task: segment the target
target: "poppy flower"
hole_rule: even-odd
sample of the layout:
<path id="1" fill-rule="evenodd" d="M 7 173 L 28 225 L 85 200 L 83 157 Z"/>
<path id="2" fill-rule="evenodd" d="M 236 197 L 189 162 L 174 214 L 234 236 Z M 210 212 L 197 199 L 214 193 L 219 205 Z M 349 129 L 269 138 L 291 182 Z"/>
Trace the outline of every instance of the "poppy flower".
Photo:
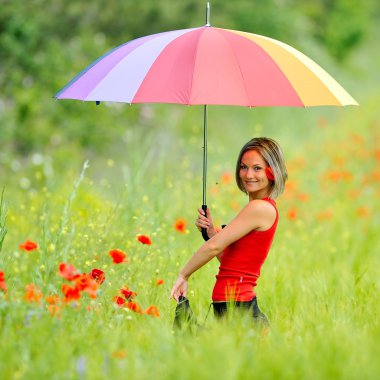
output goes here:
<path id="1" fill-rule="evenodd" d="M 181 233 L 185 233 L 186 229 L 186 221 L 183 219 L 177 219 L 177 220 L 174 225 L 174 227 L 177 231 Z"/>
<path id="2" fill-rule="evenodd" d="M 62 288 L 62 293 L 64 294 L 65 298 L 65 302 L 75 301 L 80 299 L 81 296 L 80 293 L 79 289 L 76 288 L 67 284 L 63 284 L 61 290 Z"/>
<path id="3" fill-rule="evenodd" d="M 51 315 L 60 317 L 60 316 L 59 312 L 60 314 L 61 308 L 59 306 L 55 305 L 48 305 L 48 311 Z"/>
<path id="4" fill-rule="evenodd" d="M 59 303 L 60 301 L 60 297 L 57 295 L 50 295 L 45 297 L 46 302 L 50 305 L 55 305 Z"/>
<path id="5" fill-rule="evenodd" d="M 19 248 L 28 252 L 34 250 L 38 248 L 38 244 L 35 242 L 28 240 L 25 241 L 25 242 L 19 245 Z"/>
<path id="6" fill-rule="evenodd" d="M 37 286 L 33 284 L 30 284 L 26 286 L 26 291 L 24 297 L 24 299 L 28 302 L 34 302 L 38 303 L 39 301 L 42 297 L 42 293 L 38 286 Z"/>
<path id="7" fill-rule="evenodd" d="M 287 219 L 292 220 L 296 220 L 297 218 L 297 210 L 295 209 L 290 209 L 289 211 L 288 209 L 287 216 L 286 214 L 287 218 Z"/>
<path id="8" fill-rule="evenodd" d="M 338 170 L 332 170 L 328 172 L 327 171 L 326 175 L 328 179 L 334 182 L 336 182 L 342 179 L 342 172 Z"/>
<path id="9" fill-rule="evenodd" d="M 150 245 L 152 244 L 152 242 L 150 238 L 148 236 L 144 235 L 139 235 L 137 238 L 137 240 L 143 244 Z"/>
<path id="10" fill-rule="evenodd" d="M 158 286 L 164 284 L 164 280 L 162 279 L 157 279 L 156 282 L 157 287 Z"/>
<path id="11" fill-rule="evenodd" d="M 296 190 L 298 186 L 296 183 L 296 182 L 290 180 L 286 182 L 285 187 L 285 191 L 288 192 L 292 192 Z"/>
<path id="12" fill-rule="evenodd" d="M 124 296 L 127 301 L 132 299 L 137 296 L 137 293 L 131 290 L 127 287 L 123 287 L 125 288 L 120 289 L 120 293 Z"/>
<path id="13" fill-rule="evenodd" d="M 109 254 L 112 258 L 114 263 L 117 264 L 128 261 L 126 255 L 123 251 L 116 249 L 109 251 Z"/>
<path id="14" fill-rule="evenodd" d="M 74 285 L 79 291 L 83 291 L 89 284 L 90 279 L 93 280 L 86 274 L 80 274 L 82 275 L 78 275 L 74 280 L 73 279 Z"/>
<path id="15" fill-rule="evenodd" d="M 78 289 L 78 291 L 82 291 L 87 292 L 90 296 L 92 298 L 96 298 L 96 293 L 98 289 L 99 285 L 91 276 L 85 273 L 83 273 L 75 278 L 73 281 L 74 281 L 76 289 Z"/>
<path id="16" fill-rule="evenodd" d="M 118 306 L 122 307 L 120 306 L 123 306 L 126 302 L 123 298 L 119 296 L 115 296 L 114 298 L 113 296 L 113 300 Z"/>
<path id="17" fill-rule="evenodd" d="M 134 312 L 141 314 L 142 314 L 142 310 L 140 306 L 137 302 L 130 301 L 125 304 L 126 307 Z"/>
<path id="18" fill-rule="evenodd" d="M 93 279 L 100 285 L 104 282 L 106 277 L 105 276 L 105 272 L 99 269 L 94 268 L 90 273 L 91 278 Z"/>
<path id="19" fill-rule="evenodd" d="M 5 281 L 5 273 L 2 271 L 0 271 L 0 290 L 3 290 L 1 291 L 6 292 L 7 290 L 6 282 Z"/>
<path id="20" fill-rule="evenodd" d="M 160 315 L 157 307 L 153 305 L 149 307 L 144 311 L 144 314 L 146 314 L 156 317 L 160 317 Z"/>
<path id="21" fill-rule="evenodd" d="M 59 266 L 59 272 L 60 276 L 69 281 L 72 281 L 77 276 L 77 272 L 74 266 L 70 264 L 62 263 Z"/>

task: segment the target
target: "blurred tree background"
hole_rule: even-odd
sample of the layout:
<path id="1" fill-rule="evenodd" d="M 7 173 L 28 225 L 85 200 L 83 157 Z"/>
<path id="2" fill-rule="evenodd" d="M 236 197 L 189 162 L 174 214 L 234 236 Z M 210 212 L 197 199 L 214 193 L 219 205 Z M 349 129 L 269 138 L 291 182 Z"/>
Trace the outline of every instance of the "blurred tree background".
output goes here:
<path id="1" fill-rule="evenodd" d="M 135 124 L 144 130 L 152 126 L 144 106 L 109 105 L 97 107 L 91 103 L 86 105 L 73 101 L 56 102 L 51 97 L 80 71 L 94 60 L 112 48 L 136 37 L 169 30 L 200 26 L 204 24 L 206 2 L 197 0 L 95 0 L 90 2 L 81 0 L 28 0 L 0 0 L 0 164 L 7 166 L 11 157 L 23 158 L 36 151 L 75 152 L 85 152 L 90 155 L 101 155 L 113 150 L 121 135 Z M 379 3 L 375 0 L 320 0 L 308 1 L 294 0 L 238 1 L 211 0 L 211 25 L 263 34 L 281 40 L 309 54 L 313 52 L 326 52 L 326 57 L 311 56 L 318 62 L 333 62 L 350 74 L 356 69 L 351 62 L 352 56 L 371 39 L 379 19 Z M 160 105 L 156 112 L 160 113 Z"/>

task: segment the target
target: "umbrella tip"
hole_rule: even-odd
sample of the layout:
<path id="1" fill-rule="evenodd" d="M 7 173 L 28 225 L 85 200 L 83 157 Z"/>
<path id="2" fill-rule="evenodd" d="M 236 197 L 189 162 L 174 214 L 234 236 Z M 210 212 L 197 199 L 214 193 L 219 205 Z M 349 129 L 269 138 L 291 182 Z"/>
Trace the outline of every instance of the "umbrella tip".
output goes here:
<path id="1" fill-rule="evenodd" d="M 209 0 L 206 5 L 206 26 L 211 26 L 210 21 L 210 5 Z"/>

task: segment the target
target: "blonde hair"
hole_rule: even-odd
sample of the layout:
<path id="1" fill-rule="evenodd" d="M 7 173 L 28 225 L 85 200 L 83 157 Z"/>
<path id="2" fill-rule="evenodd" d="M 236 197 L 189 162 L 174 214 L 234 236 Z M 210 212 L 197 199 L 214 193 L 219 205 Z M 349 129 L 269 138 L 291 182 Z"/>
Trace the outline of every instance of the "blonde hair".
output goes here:
<path id="1" fill-rule="evenodd" d="M 273 199 L 277 198 L 281 194 L 283 193 L 288 176 L 283 153 L 278 143 L 272 139 L 264 137 L 257 137 L 249 141 L 244 145 L 239 154 L 236 165 L 235 177 L 238 188 L 245 193 L 247 192 L 240 177 L 240 169 L 242 157 L 245 152 L 250 150 L 254 150 L 258 152 L 272 169 L 274 176 L 274 181 L 270 181 L 270 190 L 269 197 Z"/>

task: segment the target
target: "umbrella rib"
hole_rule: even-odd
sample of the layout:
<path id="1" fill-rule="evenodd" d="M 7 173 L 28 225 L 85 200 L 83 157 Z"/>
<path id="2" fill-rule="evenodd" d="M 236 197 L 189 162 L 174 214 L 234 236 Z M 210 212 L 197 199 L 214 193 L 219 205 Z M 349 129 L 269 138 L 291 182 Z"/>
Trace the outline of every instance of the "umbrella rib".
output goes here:
<path id="1" fill-rule="evenodd" d="M 248 90 L 246 86 L 246 84 L 244 80 L 244 75 L 243 75 L 241 67 L 238 60 L 235 55 L 235 50 L 234 52 L 233 46 L 227 38 L 222 34 L 221 35 L 221 36 L 227 43 L 231 50 L 232 50 L 234 59 L 236 62 L 239 69 L 239 72 L 241 76 L 242 82 L 244 86 L 245 91 L 247 100 L 247 104 L 249 107 L 250 102 Z"/>
<path id="2" fill-rule="evenodd" d="M 189 94 L 190 94 L 187 105 L 191 105 L 192 92 L 193 88 L 194 80 L 195 69 L 198 53 L 198 47 L 201 39 L 203 35 L 203 32 L 197 42 L 197 46 L 195 50 L 195 52 L 193 68 L 192 70 L 193 70 L 191 77 L 190 89 Z"/>

